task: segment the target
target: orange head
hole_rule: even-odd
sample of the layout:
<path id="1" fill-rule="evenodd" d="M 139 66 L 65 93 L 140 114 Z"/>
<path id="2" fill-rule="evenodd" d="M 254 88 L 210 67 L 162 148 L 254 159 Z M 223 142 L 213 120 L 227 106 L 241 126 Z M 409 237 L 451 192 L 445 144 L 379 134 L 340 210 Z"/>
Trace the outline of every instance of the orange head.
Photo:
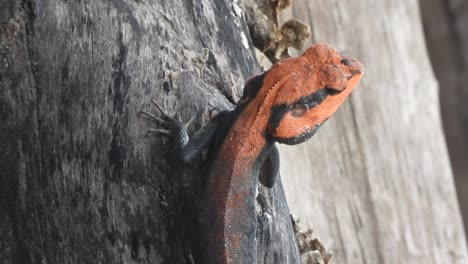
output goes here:
<path id="1" fill-rule="evenodd" d="M 316 44 L 307 49 L 302 56 L 281 61 L 274 65 L 264 77 L 261 90 L 267 89 L 266 93 L 270 95 L 272 106 L 270 111 L 271 115 L 268 122 L 268 134 L 271 139 L 278 142 L 288 144 L 298 144 L 310 138 L 316 131 L 339 107 L 357 84 L 364 72 L 363 65 L 356 59 L 345 56 L 326 44 Z"/>

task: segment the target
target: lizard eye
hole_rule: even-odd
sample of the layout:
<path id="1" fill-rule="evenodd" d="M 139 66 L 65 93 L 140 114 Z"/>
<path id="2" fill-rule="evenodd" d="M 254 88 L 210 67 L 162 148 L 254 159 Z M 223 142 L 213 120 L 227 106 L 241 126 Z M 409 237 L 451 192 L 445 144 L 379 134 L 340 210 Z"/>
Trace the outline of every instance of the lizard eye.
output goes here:
<path id="1" fill-rule="evenodd" d="M 299 106 L 295 106 L 291 111 L 291 112 L 292 117 L 298 118 L 303 116 L 306 112 L 307 111 L 307 107 L 303 105 L 297 105 Z"/>

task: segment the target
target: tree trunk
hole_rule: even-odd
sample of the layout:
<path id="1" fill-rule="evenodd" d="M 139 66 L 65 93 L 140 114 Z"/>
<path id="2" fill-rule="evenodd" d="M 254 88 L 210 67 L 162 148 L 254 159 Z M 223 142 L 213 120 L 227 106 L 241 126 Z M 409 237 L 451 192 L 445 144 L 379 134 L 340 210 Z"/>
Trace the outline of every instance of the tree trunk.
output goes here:
<path id="1" fill-rule="evenodd" d="M 311 26 L 312 42 L 326 42 L 361 60 L 366 68 L 365 76 L 351 97 L 311 140 L 304 144 L 290 148 L 282 148 L 282 176 L 292 213 L 298 215 L 305 225 L 312 228 L 321 239 L 334 253 L 333 263 L 467 263 L 466 244 L 439 114 L 437 85 L 432 72 L 426 51 L 417 1 L 392 0 L 380 1 L 315 1 L 303 0 L 294 2 L 292 9 L 283 15 L 300 19 Z"/>
<path id="2" fill-rule="evenodd" d="M 180 164 L 174 164 L 168 154 L 172 146 L 165 137 L 144 137 L 146 130 L 156 125 L 138 117 L 137 113 L 150 107 L 150 99 L 155 99 L 171 116 L 176 114 L 184 121 L 197 116 L 191 132 L 205 123 L 212 112 L 230 108 L 241 94 L 244 79 L 259 73 L 244 18 L 231 1 L 88 1 L 66 1 L 0 0 L 0 170 L 0 263 L 185 263 L 188 258 L 179 224 L 177 191 L 180 185 L 174 172 Z M 259 259 L 272 264 L 274 259 L 282 263 L 297 263 L 297 249 L 282 187 L 280 182 L 273 190 L 260 189 L 268 210 L 259 210 L 258 223 Z"/>
<path id="3" fill-rule="evenodd" d="M 468 183 L 468 165 L 467 161 L 468 153 L 468 109 L 466 105 L 468 97 L 468 4 L 464 1 L 430 0 L 421 5 L 421 9 L 428 49 L 434 72 L 440 85 L 440 101 L 443 125 L 458 193 L 462 213 L 464 217 L 465 226 L 468 225 Z"/>
<path id="4" fill-rule="evenodd" d="M 244 19 L 230 1 L 72 1 L 0 0 L 0 236 L 0 263 L 184 263 L 187 254 L 178 224 L 178 180 L 175 167 L 168 154 L 171 149 L 170 141 L 162 137 L 144 137 L 145 131 L 155 125 L 138 117 L 138 111 L 149 109 L 152 97 L 171 115 L 177 114 L 184 121 L 197 116 L 191 132 L 205 123 L 212 112 L 227 109 L 238 99 L 245 79 L 258 72 Z M 366 76 L 352 97 L 307 145 L 283 148 L 282 166 L 292 210 L 327 243 L 335 250 L 334 263 L 467 263 L 465 242 L 437 108 L 437 89 L 424 46 L 416 1 L 296 1 L 291 16 L 308 21 L 312 28 L 314 42 L 327 42 L 362 60 L 367 69 Z M 293 263 L 296 249 L 281 184 L 272 190 L 260 189 L 271 211 L 258 213 L 260 257 L 266 263 Z M 263 217 L 265 212 L 274 218 Z"/>

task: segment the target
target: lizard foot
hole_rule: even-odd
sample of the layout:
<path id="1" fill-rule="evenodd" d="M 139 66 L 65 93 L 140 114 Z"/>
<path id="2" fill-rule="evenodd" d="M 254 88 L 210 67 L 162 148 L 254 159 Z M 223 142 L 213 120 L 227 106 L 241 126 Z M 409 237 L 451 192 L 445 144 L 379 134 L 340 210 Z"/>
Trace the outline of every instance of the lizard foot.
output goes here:
<path id="1" fill-rule="evenodd" d="M 145 111 L 140 111 L 139 114 L 152 120 L 162 127 L 157 129 L 148 129 L 146 132 L 146 136 L 149 136 L 151 134 L 155 134 L 164 135 L 176 139 L 181 146 L 185 145 L 188 141 L 188 137 L 187 130 L 189 126 L 195 118 L 195 116 L 190 119 L 187 123 L 183 123 L 177 119 L 170 116 L 164 112 L 164 111 L 157 103 L 154 99 L 151 99 L 151 103 L 157 108 L 161 115 L 160 117 Z"/>

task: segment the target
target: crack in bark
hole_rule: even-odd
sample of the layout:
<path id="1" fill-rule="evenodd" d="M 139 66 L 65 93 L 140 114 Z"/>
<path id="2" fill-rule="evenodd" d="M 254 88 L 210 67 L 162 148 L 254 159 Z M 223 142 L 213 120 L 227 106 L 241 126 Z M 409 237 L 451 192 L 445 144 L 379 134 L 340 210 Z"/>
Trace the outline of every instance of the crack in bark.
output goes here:
<path id="1" fill-rule="evenodd" d="M 37 171 L 36 173 L 38 181 L 37 181 L 40 187 L 45 188 L 47 181 L 47 175 L 44 175 L 43 171 L 44 165 L 43 156 L 43 150 L 44 148 L 42 140 L 42 121 L 40 115 L 40 104 L 42 96 L 42 89 L 40 83 L 39 65 L 37 52 L 34 47 L 34 40 L 36 33 L 34 26 L 35 20 L 37 16 L 36 7 L 36 3 L 32 0 L 23 0 L 20 5 L 20 12 L 24 13 L 25 33 L 25 47 L 28 55 L 30 68 L 33 81 L 33 89 L 35 93 L 34 102 L 34 108 L 32 115 L 37 124 L 33 138 L 33 143 L 37 140 L 36 149 L 37 147 L 37 155 L 35 159 L 36 163 Z M 35 252 L 36 257 L 47 259 L 48 251 L 44 240 L 39 243 L 42 247 L 42 254 Z M 39 194 L 35 193 L 40 197 L 36 197 L 38 205 L 34 213 L 32 214 L 41 215 L 43 209 L 40 203 L 43 197 Z M 38 226 L 38 232 L 42 234 L 43 229 L 47 229 L 47 227 L 42 226 Z M 21 243 L 22 243 L 20 239 L 16 240 L 22 251 Z M 28 252 L 29 258 L 35 253 Z M 34 181 L 36 179 L 29 179 L 30 181 Z"/>
<path id="2" fill-rule="evenodd" d="M 42 122 L 39 115 L 40 111 L 40 102 L 42 94 L 40 83 L 40 80 L 37 53 L 34 47 L 33 41 L 35 34 L 34 22 L 36 18 L 36 3 L 32 0 L 25 0 L 20 3 L 25 15 L 25 28 L 26 34 L 25 38 L 26 42 L 26 49 L 28 54 L 30 65 L 31 72 L 33 80 L 33 85 L 35 92 L 35 117 L 37 124 L 36 132 L 38 143 L 37 145 L 39 149 L 38 158 L 38 162 L 39 168 L 38 172 L 40 181 L 42 178 L 42 163 L 43 165 L 42 156 L 42 151 L 41 128 L 41 124 Z M 40 182 L 43 184 L 46 182 Z"/>

